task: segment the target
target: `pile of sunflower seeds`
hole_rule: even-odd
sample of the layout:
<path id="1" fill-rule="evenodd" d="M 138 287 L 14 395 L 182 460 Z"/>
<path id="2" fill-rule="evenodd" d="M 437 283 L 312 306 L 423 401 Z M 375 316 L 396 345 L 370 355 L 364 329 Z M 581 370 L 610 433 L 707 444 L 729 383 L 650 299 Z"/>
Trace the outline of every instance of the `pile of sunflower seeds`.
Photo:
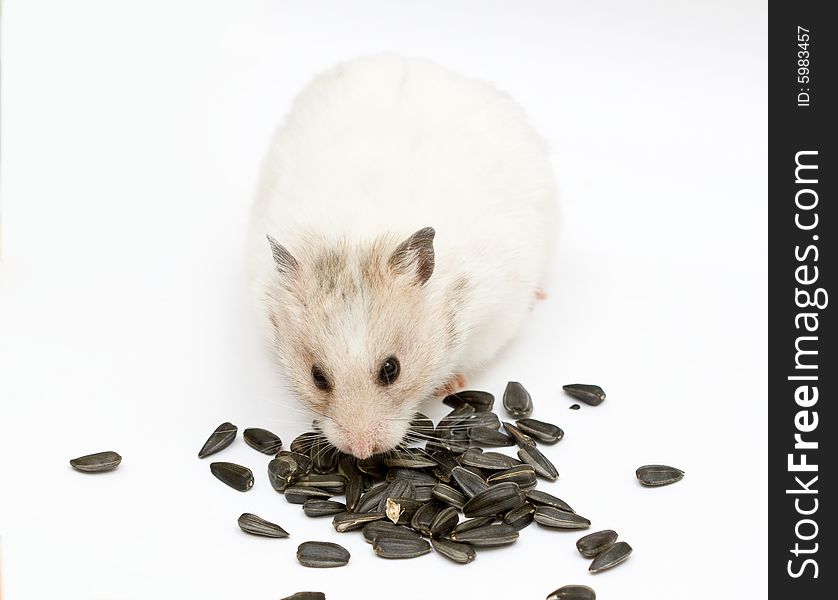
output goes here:
<path id="1" fill-rule="evenodd" d="M 515 543 L 520 531 L 532 523 L 555 529 L 587 529 L 591 523 L 559 498 L 535 489 L 539 478 L 551 481 L 558 479 L 557 469 L 536 444 L 554 444 L 564 437 L 558 426 L 531 418 L 533 403 L 529 392 L 518 382 L 509 382 L 503 396 L 503 407 L 516 422 L 504 422 L 492 411 L 495 398 L 488 392 L 466 391 L 446 397 L 444 403 L 453 408 L 436 426 L 426 415 L 417 414 L 411 424 L 405 447 L 363 460 L 338 452 L 316 430 L 299 435 L 284 451 L 279 437 L 267 430 L 254 428 L 244 430 L 244 439 L 253 449 L 276 456 L 268 465 L 268 479 L 275 490 L 284 494 L 288 502 L 300 505 L 309 517 L 332 516 L 332 524 L 338 532 L 361 530 L 377 556 L 394 559 L 412 558 L 435 551 L 453 561 L 465 564 L 475 559 L 477 548 Z M 327 567 L 346 565 L 350 555 L 343 547 L 323 542 L 306 542 L 298 548 L 298 560 L 306 566 Z M 213 462 L 210 469 L 217 478 L 238 491 L 247 491 L 255 484 L 252 470 L 232 463 Z M 203 458 L 229 446 L 237 435 L 237 427 L 225 422 L 215 430 L 198 454 Z M 251 534 L 278 537 L 289 535 L 279 526 L 249 513 L 238 518 L 241 529 Z M 518 446 L 518 459 L 485 448 Z M 332 500 L 333 496 L 344 496 L 344 502 Z"/>
<path id="2" fill-rule="evenodd" d="M 490 392 L 468 390 L 444 398 L 444 403 L 453 409 L 435 425 L 427 415 L 416 414 L 402 448 L 362 460 L 339 452 L 317 431 L 302 433 L 284 451 L 279 437 L 265 429 L 246 429 L 243 436 L 250 447 L 274 457 L 268 465 L 268 479 L 272 487 L 311 518 L 330 517 L 337 532 L 360 531 L 376 555 L 390 559 L 409 559 L 435 552 L 461 565 L 474 561 L 480 548 L 510 545 L 518 539 L 519 532 L 534 522 L 543 527 L 562 530 L 584 530 L 591 524 L 563 500 L 536 488 L 539 480 L 555 481 L 560 473 L 537 444 L 552 445 L 565 435 L 558 426 L 531 418 L 534 404 L 528 391 L 519 382 L 508 382 L 501 404 L 515 422 L 502 421 L 493 410 L 495 398 Z M 616 533 L 610 530 L 585 536 L 576 544 L 581 554 L 594 559 L 589 570 L 594 573 L 613 567 L 628 558 L 632 548 L 624 542 L 616 542 Z M 340 545 L 328 542 L 306 541 L 298 547 L 297 558 L 302 565 L 319 568 L 344 566 L 350 561 L 350 553 Z M 210 470 L 218 479 L 237 490 L 246 492 L 255 484 L 252 470 L 232 463 L 213 462 Z M 229 446 L 237 436 L 237 426 L 225 422 L 213 432 L 198 454 L 202 459 Z M 243 532 L 272 537 L 288 537 L 281 527 L 246 512 L 238 520 Z M 680 471 L 654 465 L 638 469 L 638 479 L 647 486 L 669 483 Z M 597 386 L 574 384 L 564 388 L 571 396 L 594 406 L 604 401 L 605 393 Z M 593 591 L 583 586 L 566 586 L 550 594 L 550 599 L 595 598 Z M 485 448 L 517 446 L 517 459 Z"/>

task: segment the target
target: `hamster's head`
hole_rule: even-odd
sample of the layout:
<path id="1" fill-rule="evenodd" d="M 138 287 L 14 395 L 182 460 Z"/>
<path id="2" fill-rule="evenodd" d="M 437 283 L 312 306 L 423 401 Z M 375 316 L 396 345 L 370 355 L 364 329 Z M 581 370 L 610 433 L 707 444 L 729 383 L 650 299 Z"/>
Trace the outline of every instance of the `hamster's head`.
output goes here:
<path id="1" fill-rule="evenodd" d="M 444 360 L 453 336 L 452 322 L 438 291 L 427 284 L 434 271 L 433 228 L 424 228 L 404 240 L 385 236 L 365 243 L 346 240 L 330 241 L 314 236 L 288 251 L 279 241 L 267 236 L 277 271 L 266 298 L 266 307 L 273 331 L 275 353 L 297 395 L 316 416 L 323 433 L 338 450 L 363 458 L 399 447 L 421 402 L 430 396 L 451 375 Z"/>

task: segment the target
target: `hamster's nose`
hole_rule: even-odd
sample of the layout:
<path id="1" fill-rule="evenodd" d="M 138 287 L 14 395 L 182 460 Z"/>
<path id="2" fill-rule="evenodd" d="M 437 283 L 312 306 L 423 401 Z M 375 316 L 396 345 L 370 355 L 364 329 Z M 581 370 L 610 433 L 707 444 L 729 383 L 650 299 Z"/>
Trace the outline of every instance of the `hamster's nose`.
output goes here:
<path id="1" fill-rule="evenodd" d="M 371 456 L 382 452 L 388 449 L 385 439 L 383 428 L 380 422 L 376 422 L 371 425 L 350 428 L 344 425 L 338 425 L 340 433 L 341 449 L 361 459 L 369 458 Z"/>
<path id="2" fill-rule="evenodd" d="M 351 454 L 360 459 L 365 459 L 382 451 L 382 449 L 379 445 L 368 440 L 363 440 L 361 441 L 354 441 L 349 444 L 349 450 Z"/>

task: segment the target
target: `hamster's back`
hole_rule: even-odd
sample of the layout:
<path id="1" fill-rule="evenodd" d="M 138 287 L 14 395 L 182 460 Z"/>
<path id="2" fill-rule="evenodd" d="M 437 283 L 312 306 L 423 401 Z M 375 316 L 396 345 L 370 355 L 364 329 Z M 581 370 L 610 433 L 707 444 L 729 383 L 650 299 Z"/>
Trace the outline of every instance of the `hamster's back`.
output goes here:
<path id="1" fill-rule="evenodd" d="M 554 184 L 548 159 L 540 138 L 533 132 L 520 108 L 504 93 L 483 82 L 467 78 L 426 61 L 385 55 L 355 60 L 320 75 L 298 96 L 283 126 L 278 130 L 266 160 L 253 214 L 252 250 L 263 276 L 273 268 L 264 233 L 270 233 L 292 252 L 313 232 L 320 238 L 348 239 L 361 242 L 389 233 L 400 239 L 423 227 L 432 226 L 436 229 L 434 286 L 450 285 L 465 269 L 475 293 L 491 293 L 501 307 L 507 301 L 522 304 L 522 287 L 531 295 L 540 282 L 554 213 Z M 478 321 L 495 317 L 487 307 L 475 306 L 472 315 Z M 524 318 L 517 313 L 509 318 L 515 322 Z"/>
<path id="2" fill-rule="evenodd" d="M 460 237 L 494 222 L 492 213 L 501 213 L 505 231 L 515 227 L 516 216 L 529 223 L 534 211 L 544 217 L 545 202 L 552 202 L 552 177 L 541 141 L 531 130 L 522 111 L 506 95 L 487 84 L 460 76 L 427 61 L 387 56 L 360 59 L 335 68 L 317 77 L 298 97 L 284 125 L 276 135 L 266 165 L 256 210 L 280 230 L 313 226 L 325 231 L 357 237 L 378 236 L 384 227 L 408 234 L 428 224 L 437 229 L 436 245 L 445 244 L 448 230 Z"/>

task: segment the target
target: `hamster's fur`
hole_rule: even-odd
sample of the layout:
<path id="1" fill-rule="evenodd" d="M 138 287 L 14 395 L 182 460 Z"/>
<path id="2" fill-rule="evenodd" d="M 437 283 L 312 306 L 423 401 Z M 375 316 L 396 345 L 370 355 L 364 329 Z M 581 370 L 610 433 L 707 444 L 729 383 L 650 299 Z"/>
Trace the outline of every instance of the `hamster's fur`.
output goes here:
<path id="1" fill-rule="evenodd" d="M 355 60 L 322 73 L 300 93 L 270 146 L 253 208 L 249 250 L 255 293 L 276 358 L 300 399 L 318 416 L 324 435 L 339 449 L 362 458 L 394 448 L 404 439 L 408 424 L 421 403 L 486 363 L 518 331 L 538 291 L 555 225 L 555 187 L 547 153 L 519 107 L 510 98 L 487 83 L 461 76 L 427 61 L 387 55 Z"/>

